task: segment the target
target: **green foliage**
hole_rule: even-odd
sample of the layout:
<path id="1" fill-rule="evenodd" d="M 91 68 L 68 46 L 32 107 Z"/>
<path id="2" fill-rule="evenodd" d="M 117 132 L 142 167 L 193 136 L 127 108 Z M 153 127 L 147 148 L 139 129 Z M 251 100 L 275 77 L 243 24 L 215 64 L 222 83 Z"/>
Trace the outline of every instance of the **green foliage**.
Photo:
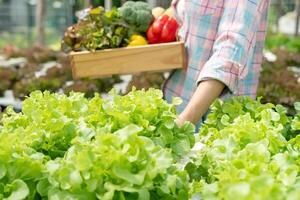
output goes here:
<path id="1" fill-rule="evenodd" d="M 68 96 L 49 92 L 34 92 L 23 103 L 22 113 L 15 113 L 10 107 L 5 113 L 1 121 L 0 134 L 0 199 L 30 199 L 73 199 L 88 200 L 93 199 L 114 200 L 139 199 L 148 200 L 152 199 L 185 200 L 194 195 L 199 195 L 204 199 L 298 199 L 300 187 L 300 104 L 295 102 L 296 116 L 286 116 L 286 109 L 281 105 L 264 104 L 247 97 L 237 97 L 224 101 L 217 100 L 211 108 L 211 113 L 197 136 L 197 141 L 203 144 L 204 148 L 190 151 L 195 142 L 194 127 L 188 123 L 179 128 L 174 121 L 176 117 L 175 106 L 181 102 L 176 97 L 171 105 L 162 100 L 162 92 L 153 88 L 147 91 L 138 91 L 134 90 L 127 95 L 121 96 L 112 91 L 109 99 L 103 99 L 96 95 L 88 100 L 82 93 L 72 93 Z M 187 165 L 181 165 L 187 160 Z"/>
<path id="2" fill-rule="evenodd" d="M 201 129 L 199 136 L 199 141 L 205 145 L 203 149 L 197 152 L 191 158 L 192 161 L 185 167 L 193 181 L 191 185 L 191 194 L 199 193 L 205 199 L 293 199 L 297 199 L 300 194 L 300 156 L 300 139 L 297 125 L 300 121 L 298 116 L 292 117 L 285 116 L 286 110 L 281 106 L 277 106 L 270 104 L 262 104 L 249 98 L 239 97 L 222 102 L 218 100 L 212 107 L 212 113 L 208 116 L 208 120 Z M 296 107 L 300 106 L 297 102 Z"/>
<path id="3" fill-rule="evenodd" d="M 88 143 L 79 140 L 74 142 L 74 144 L 63 159 L 58 159 L 47 164 L 50 183 L 48 183 L 49 193 L 49 198 L 58 197 L 62 198 L 71 197 L 75 198 L 81 196 L 85 199 L 101 199 L 105 200 L 116 199 L 152 199 L 155 197 L 162 199 L 186 199 L 187 195 L 187 179 L 185 175 L 171 168 L 173 160 L 171 154 L 166 150 L 156 145 L 147 137 L 137 136 L 142 129 L 135 125 L 131 125 L 119 130 L 113 134 L 97 134 L 94 140 Z"/>
<path id="4" fill-rule="evenodd" d="M 49 92 L 34 92 L 23 103 L 22 113 L 15 113 L 10 107 L 1 119 L 0 136 L 0 199 L 6 198 L 11 199 L 120 199 L 188 199 L 188 177 L 185 171 L 181 171 L 176 167 L 175 162 L 187 154 L 194 143 L 194 127 L 187 123 L 181 129 L 173 122 L 176 117 L 175 106 L 179 101 L 174 98 L 174 104 L 168 104 L 163 100 L 161 91 L 152 89 L 148 91 L 133 91 L 125 96 L 120 96 L 112 92 L 110 99 L 102 99 L 97 95 L 90 99 L 85 98 L 83 93 L 72 93 L 68 96 Z"/>
<path id="5" fill-rule="evenodd" d="M 295 110 L 296 110 L 298 114 L 296 114 L 296 115 L 292 122 L 291 126 L 294 131 L 298 131 L 298 134 L 300 134 L 300 102 L 296 102 L 295 105 Z"/>
<path id="6" fill-rule="evenodd" d="M 298 37 L 294 38 L 283 34 L 275 34 L 273 35 L 271 34 L 266 37 L 266 48 L 272 50 L 280 49 L 281 48 L 291 52 L 300 52 L 300 38 Z"/>
<path id="7" fill-rule="evenodd" d="M 93 7 L 105 6 L 104 5 L 104 0 L 92 0 L 91 3 Z"/>
<path id="8" fill-rule="evenodd" d="M 125 23 L 117 9 L 113 9 L 110 11 L 105 12 L 102 7 L 98 7 L 91 10 L 88 16 L 77 24 L 69 27 L 64 36 L 62 43 L 62 50 L 66 52 L 72 51 L 77 51 L 88 50 L 92 51 L 96 50 L 126 46 L 127 45 L 127 41 L 130 35 L 128 35 L 128 25 Z"/>
<path id="9" fill-rule="evenodd" d="M 3 47 L 7 45 L 12 45 L 12 44 L 18 47 L 19 48 L 27 48 L 33 45 L 37 37 L 36 28 L 27 27 L 17 28 L 21 31 L 14 32 L 3 30 L 1 30 L 0 35 L 0 47 Z M 45 44 L 46 46 L 55 50 L 59 50 L 61 37 L 62 33 L 56 29 L 50 27 L 46 27 L 45 30 Z"/>

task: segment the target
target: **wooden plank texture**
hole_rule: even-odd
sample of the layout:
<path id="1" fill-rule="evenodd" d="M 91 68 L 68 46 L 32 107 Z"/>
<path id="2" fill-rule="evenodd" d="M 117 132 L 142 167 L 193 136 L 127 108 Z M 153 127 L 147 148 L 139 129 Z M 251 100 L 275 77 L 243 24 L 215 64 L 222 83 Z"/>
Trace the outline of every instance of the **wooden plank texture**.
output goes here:
<path id="1" fill-rule="evenodd" d="M 94 52 L 74 52 L 70 54 L 73 73 L 73 76 L 75 79 L 87 77 L 95 78 L 96 77 L 102 77 L 115 74 L 131 74 L 150 71 L 162 71 L 174 69 L 183 68 L 185 61 L 185 53 L 184 44 L 181 42 L 176 42 L 172 43 L 169 43 L 153 45 L 149 45 L 133 47 L 129 47 L 114 49 L 102 50 Z"/>

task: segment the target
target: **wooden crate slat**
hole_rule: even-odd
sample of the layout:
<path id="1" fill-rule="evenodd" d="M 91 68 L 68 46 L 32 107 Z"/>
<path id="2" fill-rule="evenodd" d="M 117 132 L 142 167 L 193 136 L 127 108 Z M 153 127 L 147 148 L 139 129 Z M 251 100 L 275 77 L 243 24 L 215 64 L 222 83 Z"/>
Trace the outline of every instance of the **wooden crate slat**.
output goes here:
<path id="1" fill-rule="evenodd" d="M 87 51 L 77 52 L 73 52 L 70 54 L 76 62 L 84 61 L 95 60 L 95 56 L 99 56 L 108 57 L 112 56 L 117 52 L 123 55 L 131 54 L 137 52 L 135 53 L 144 52 L 149 52 L 153 51 L 155 52 L 159 50 L 165 50 L 169 49 L 170 50 L 173 48 L 177 48 L 184 44 L 181 42 L 173 42 L 171 43 L 167 43 L 152 45 L 148 45 L 132 47 L 127 47 L 111 49 L 102 50 L 94 52 Z"/>
<path id="2" fill-rule="evenodd" d="M 150 45 L 135 47 L 124 48 L 104 50 L 99 51 L 95 52 L 77 52 L 71 54 L 71 62 L 73 70 L 73 74 L 74 78 L 93 77 L 99 77 L 116 74 L 127 74 L 143 72 L 148 71 L 158 71 L 182 68 L 184 64 L 184 56 L 185 58 L 184 46 L 182 42 L 178 42 L 174 43 L 170 43 L 155 45 Z"/>

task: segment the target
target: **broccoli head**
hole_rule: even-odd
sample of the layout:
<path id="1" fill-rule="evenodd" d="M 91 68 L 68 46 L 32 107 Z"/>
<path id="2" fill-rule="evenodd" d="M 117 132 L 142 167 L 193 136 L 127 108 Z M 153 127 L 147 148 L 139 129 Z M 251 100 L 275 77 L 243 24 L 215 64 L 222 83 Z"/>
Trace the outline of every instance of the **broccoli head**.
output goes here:
<path id="1" fill-rule="evenodd" d="M 152 19 L 152 14 L 144 10 L 139 10 L 135 12 L 137 13 L 136 21 L 138 26 L 143 25 L 147 25 L 147 26 L 152 22 L 153 18 Z"/>
<path id="2" fill-rule="evenodd" d="M 146 32 L 150 25 L 153 19 L 152 11 L 150 5 L 147 3 L 143 2 L 139 2 L 127 1 L 120 9 L 119 7 L 119 11 L 121 15 L 124 19 L 132 28 L 135 32 L 142 33 Z"/>
<path id="3" fill-rule="evenodd" d="M 136 22 L 137 14 L 135 10 L 134 11 L 133 7 L 125 7 L 121 9 L 120 8 L 120 12 L 123 17 L 127 23 L 131 24 L 135 24 Z"/>

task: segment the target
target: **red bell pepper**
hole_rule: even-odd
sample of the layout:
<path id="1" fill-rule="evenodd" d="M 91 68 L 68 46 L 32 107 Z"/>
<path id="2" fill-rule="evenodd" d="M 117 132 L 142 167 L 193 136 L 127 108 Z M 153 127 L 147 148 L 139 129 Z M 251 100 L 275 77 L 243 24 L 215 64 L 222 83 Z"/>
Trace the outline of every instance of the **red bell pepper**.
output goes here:
<path id="1" fill-rule="evenodd" d="M 147 38 L 149 43 L 152 44 L 159 43 L 163 43 L 172 42 L 176 40 L 176 34 L 179 26 L 177 22 L 173 17 L 169 17 L 168 15 L 163 15 L 154 20 L 154 21 L 147 31 Z"/>

